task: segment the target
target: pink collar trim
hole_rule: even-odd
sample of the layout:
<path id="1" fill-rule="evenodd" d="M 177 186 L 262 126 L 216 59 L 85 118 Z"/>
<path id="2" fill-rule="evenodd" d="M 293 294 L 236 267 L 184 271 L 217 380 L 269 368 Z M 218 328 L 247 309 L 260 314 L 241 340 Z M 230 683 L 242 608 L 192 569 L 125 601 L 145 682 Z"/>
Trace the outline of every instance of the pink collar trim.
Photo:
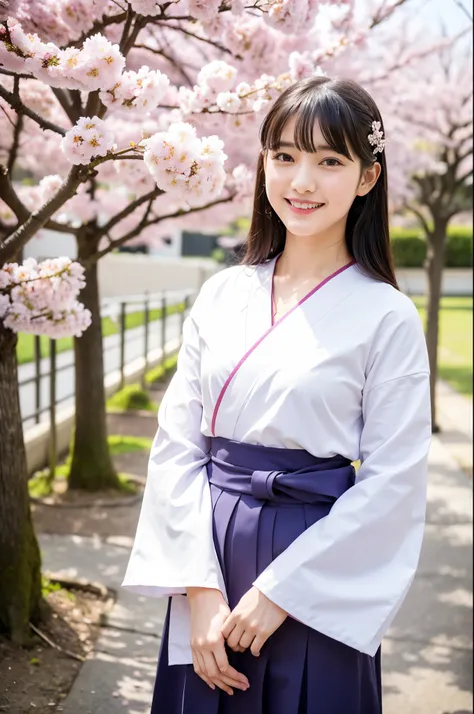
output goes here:
<path id="1" fill-rule="evenodd" d="M 347 264 L 343 266 L 323 280 L 315 287 L 308 292 L 303 298 L 278 320 L 274 323 L 274 276 L 277 263 L 283 253 L 280 253 L 275 260 L 272 272 L 271 281 L 271 302 L 270 300 L 271 318 L 270 323 L 272 327 L 274 327 L 282 322 L 285 318 L 291 314 L 316 292 L 332 279 L 356 263 L 355 258 Z"/>

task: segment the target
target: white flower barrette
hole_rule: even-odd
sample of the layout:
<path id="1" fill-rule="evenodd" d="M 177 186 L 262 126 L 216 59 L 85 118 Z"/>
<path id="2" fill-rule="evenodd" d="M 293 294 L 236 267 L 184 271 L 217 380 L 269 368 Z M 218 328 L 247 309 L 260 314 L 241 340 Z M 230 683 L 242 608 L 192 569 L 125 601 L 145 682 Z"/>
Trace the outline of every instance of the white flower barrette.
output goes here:
<path id="1" fill-rule="evenodd" d="M 368 139 L 370 144 L 376 148 L 373 149 L 373 153 L 382 152 L 385 147 L 385 140 L 383 137 L 383 130 L 381 130 L 381 122 L 377 121 L 372 121 L 372 133 L 368 135 Z"/>

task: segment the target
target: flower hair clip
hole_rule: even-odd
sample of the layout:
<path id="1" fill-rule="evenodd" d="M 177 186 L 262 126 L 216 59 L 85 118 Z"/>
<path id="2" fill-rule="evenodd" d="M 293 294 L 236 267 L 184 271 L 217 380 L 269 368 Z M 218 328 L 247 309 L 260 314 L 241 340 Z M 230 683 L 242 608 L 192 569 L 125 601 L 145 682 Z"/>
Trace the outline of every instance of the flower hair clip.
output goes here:
<path id="1" fill-rule="evenodd" d="M 385 140 L 383 137 L 383 130 L 381 130 L 381 122 L 377 121 L 372 121 L 372 129 L 373 133 L 369 134 L 368 137 L 369 143 L 374 146 L 373 153 L 382 152 L 385 146 Z"/>

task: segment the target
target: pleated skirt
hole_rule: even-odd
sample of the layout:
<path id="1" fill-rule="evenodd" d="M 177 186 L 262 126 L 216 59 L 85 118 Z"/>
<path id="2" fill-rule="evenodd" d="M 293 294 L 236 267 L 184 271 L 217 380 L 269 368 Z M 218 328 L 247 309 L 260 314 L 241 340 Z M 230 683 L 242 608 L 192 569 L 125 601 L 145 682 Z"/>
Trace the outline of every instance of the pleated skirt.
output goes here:
<path id="1" fill-rule="evenodd" d="M 226 647 L 230 664 L 247 676 L 251 687 L 245 692 L 235 689 L 232 697 L 217 688 L 213 691 L 195 673 L 192 665 L 168 665 L 168 650 L 170 603 L 165 621 L 153 698 L 151 714 L 382 714 L 380 649 L 374 657 L 364 654 L 289 617 L 264 645 L 257 659 L 248 651 L 238 654 Z M 350 485 L 350 469 L 336 458 L 329 460 L 316 459 L 305 451 L 251 446 L 220 439 L 213 439 L 213 459 L 208 470 L 214 517 L 213 528 L 215 545 L 226 585 L 230 609 L 234 608 L 259 574 L 308 527 L 328 514 L 333 503 Z M 291 483 L 298 484 L 292 493 Z M 304 482 L 310 485 L 307 494 Z"/>

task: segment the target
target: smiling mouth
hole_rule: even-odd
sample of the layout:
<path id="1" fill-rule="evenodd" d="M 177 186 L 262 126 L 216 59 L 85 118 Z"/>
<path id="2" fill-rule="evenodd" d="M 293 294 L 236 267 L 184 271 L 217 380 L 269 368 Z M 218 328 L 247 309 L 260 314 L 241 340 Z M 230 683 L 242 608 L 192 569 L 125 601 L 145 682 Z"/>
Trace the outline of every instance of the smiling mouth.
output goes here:
<path id="1" fill-rule="evenodd" d="M 300 213 L 309 213 L 313 212 L 317 210 L 325 205 L 324 203 L 298 202 L 293 202 L 289 199 L 285 199 L 292 209 Z"/>

